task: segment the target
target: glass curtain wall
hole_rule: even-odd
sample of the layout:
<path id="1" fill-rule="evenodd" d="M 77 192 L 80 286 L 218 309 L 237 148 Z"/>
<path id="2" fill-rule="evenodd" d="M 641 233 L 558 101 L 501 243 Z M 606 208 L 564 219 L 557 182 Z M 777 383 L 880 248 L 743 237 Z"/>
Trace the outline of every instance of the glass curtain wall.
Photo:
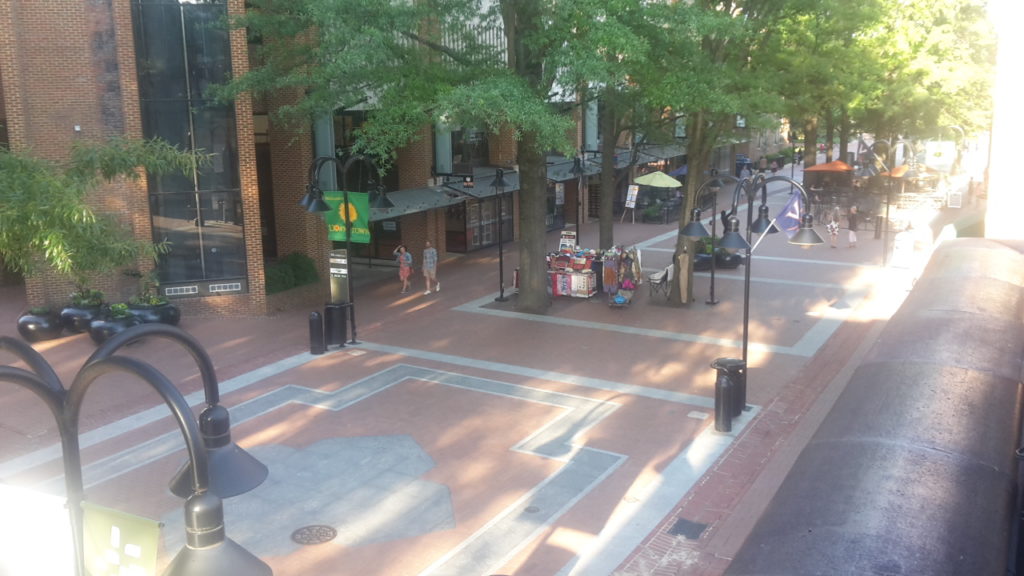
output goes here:
<path id="1" fill-rule="evenodd" d="M 149 177 L 150 210 L 155 241 L 170 240 L 170 253 L 162 256 L 158 267 L 162 284 L 197 283 L 200 292 L 208 291 L 210 283 L 226 281 L 244 286 L 246 263 L 234 109 L 232 105 L 218 104 L 208 97 L 208 87 L 227 81 L 231 72 L 230 45 L 225 23 L 227 11 L 226 0 L 133 0 L 132 7 L 143 131 L 146 138 L 158 137 L 182 149 L 210 155 L 211 161 L 190 175 L 172 174 Z"/>

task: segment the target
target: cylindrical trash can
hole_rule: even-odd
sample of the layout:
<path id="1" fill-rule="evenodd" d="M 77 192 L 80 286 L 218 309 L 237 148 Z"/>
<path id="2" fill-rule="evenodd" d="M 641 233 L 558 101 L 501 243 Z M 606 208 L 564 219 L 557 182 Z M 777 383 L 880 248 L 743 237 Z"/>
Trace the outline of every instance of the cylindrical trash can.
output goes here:
<path id="1" fill-rule="evenodd" d="M 316 355 L 323 354 L 326 349 L 324 341 L 324 325 L 322 316 L 319 312 L 313 311 L 309 317 L 310 347 L 310 353 Z"/>
<path id="2" fill-rule="evenodd" d="M 732 412 L 733 408 L 733 383 L 727 370 L 719 366 L 721 360 L 729 360 L 720 358 L 710 365 L 716 369 L 715 396 L 714 409 L 715 407 L 715 430 L 719 432 L 731 432 L 731 424 L 733 416 Z"/>
<path id="3" fill-rule="evenodd" d="M 732 417 L 737 417 L 742 413 L 746 406 L 746 364 L 742 359 L 730 358 L 718 358 L 711 366 L 720 372 L 725 372 L 728 376 L 732 385 L 730 410 Z"/>
<path id="4" fill-rule="evenodd" d="M 344 348 L 347 334 L 347 328 L 345 310 L 345 305 L 341 304 L 328 304 L 325 306 L 324 321 L 325 342 L 326 346 L 337 345 Z"/>

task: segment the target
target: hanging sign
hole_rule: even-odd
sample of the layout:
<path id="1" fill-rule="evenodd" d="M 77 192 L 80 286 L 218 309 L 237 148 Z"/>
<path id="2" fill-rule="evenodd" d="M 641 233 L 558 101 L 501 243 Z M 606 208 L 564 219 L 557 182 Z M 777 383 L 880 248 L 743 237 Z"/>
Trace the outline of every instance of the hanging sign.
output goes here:
<path id="1" fill-rule="evenodd" d="M 324 200 L 332 209 L 325 213 L 328 230 L 328 238 L 333 241 L 344 241 L 349 240 L 354 243 L 368 244 L 370 242 L 368 193 L 362 192 L 347 192 L 348 206 L 344 206 L 346 193 L 342 191 L 324 191 Z M 346 229 L 347 225 L 351 227 L 351 239 L 346 239 Z"/>

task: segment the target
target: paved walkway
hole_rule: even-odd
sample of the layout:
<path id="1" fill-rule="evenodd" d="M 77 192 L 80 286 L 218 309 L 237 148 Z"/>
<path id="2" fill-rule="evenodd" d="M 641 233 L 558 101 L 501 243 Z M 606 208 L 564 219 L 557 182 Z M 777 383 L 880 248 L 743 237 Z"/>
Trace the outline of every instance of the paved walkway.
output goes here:
<path id="1" fill-rule="evenodd" d="M 714 431 L 714 358 L 740 356 L 743 310 L 743 269 L 716 271 L 717 307 L 703 304 L 712 282 L 709 273 L 695 274 L 695 303 L 677 309 L 642 287 L 628 308 L 611 308 L 602 295 L 589 299 L 557 298 L 546 315 L 520 314 L 511 301 L 497 304 L 497 250 L 447 258 L 440 267 L 441 292 L 424 296 L 421 288 L 403 296 L 394 270 L 355 268 L 358 344 L 309 355 L 307 315 L 321 304 L 263 319 L 183 319 L 181 326 L 202 341 L 216 364 L 222 402 L 231 412 L 233 439 L 270 468 L 270 477 L 259 489 L 225 500 L 227 535 L 271 565 L 277 576 L 308 574 L 357 575 L 720 575 L 804 443 L 910 284 L 905 271 L 880 267 L 882 241 L 863 231 L 857 248 L 798 250 L 776 234 L 756 248 L 751 271 L 748 409 L 726 434 Z M 183 545 L 182 502 L 165 488 L 184 457 L 180 436 L 154 395 L 124 378 L 110 377 L 90 391 L 83 410 L 81 443 L 89 501 L 164 522 L 161 567 Z M 0 478 L 5 483 L 61 492 L 59 438 L 44 409 L 23 390 L 5 390 L 0 397 Z M 164 342 L 144 341 L 122 352 L 145 359 L 169 376 L 194 406 L 202 406 L 202 386 L 190 356 Z M 641 248 L 646 273 L 666 267 L 674 250 L 675 225 L 615 223 L 616 241 Z M 80 334 L 35 345 L 68 384 L 95 346 Z M 14 322 L 24 303 L 16 289 L 0 292 L 0 334 L 15 335 Z M 775 215 L 785 202 L 790 187 L 775 183 L 769 200 Z M 596 246 L 597 223 L 585 224 L 580 245 Z M 294 534 L 303 528 L 331 539 L 315 546 Z M 506 279 L 517 262 L 514 244 L 506 247 Z"/>

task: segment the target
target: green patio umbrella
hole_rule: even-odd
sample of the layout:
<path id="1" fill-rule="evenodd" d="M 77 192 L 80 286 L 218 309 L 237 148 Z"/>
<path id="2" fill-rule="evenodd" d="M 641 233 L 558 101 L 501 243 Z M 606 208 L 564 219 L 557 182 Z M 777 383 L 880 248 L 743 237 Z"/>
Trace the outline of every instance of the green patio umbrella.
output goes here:
<path id="1" fill-rule="evenodd" d="M 661 171 L 656 171 L 636 178 L 635 183 L 640 185 L 664 188 L 672 188 L 681 187 L 682 183 Z"/>

